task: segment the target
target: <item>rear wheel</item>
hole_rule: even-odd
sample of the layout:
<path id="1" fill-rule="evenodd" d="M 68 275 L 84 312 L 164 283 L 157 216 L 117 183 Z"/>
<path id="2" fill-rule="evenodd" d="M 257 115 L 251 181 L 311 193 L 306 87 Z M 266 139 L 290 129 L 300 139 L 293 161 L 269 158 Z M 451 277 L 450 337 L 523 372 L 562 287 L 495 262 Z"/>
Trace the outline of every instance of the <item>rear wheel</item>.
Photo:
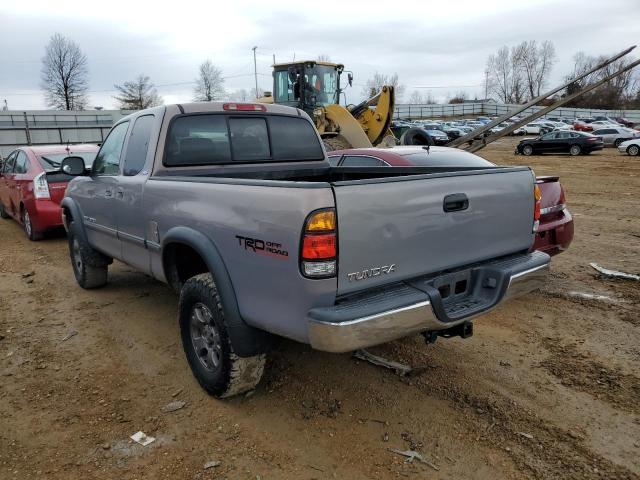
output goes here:
<path id="1" fill-rule="evenodd" d="M 620 144 L 621 142 L 622 144 L 623 139 L 616 139 L 614 142 L 614 146 L 617 148 Z"/>
<path id="2" fill-rule="evenodd" d="M 570 148 L 569 152 L 572 156 L 576 156 L 581 154 L 582 152 L 582 150 L 580 146 L 578 145 L 572 145 Z"/>
<path id="3" fill-rule="evenodd" d="M 22 219 L 23 227 L 28 238 L 32 241 L 36 241 L 42 239 L 42 233 L 35 231 L 32 223 L 30 214 L 26 208 L 23 208 Z"/>
<path id="4" fill-rule="evenodd" d="M 533 153 L 533 147 L 530 145 L 525 145 L 522 149 L 522 153 L 527 156 L 531 156 Z"/>
<path id="5" fill-rule="evenodd" d="M 337 150 L 348 149 L 352 147 L 350 143 L 342 136 L 338 135 L 338 136 L 324 138 L 322 139 L 325 146 L 326 151 L 328 152 Z"/>
<path id="6" fill-rule="evenodd" d="M 640 147 L 637 145 L 630 145 L 627 149 L 627 150 L 628 155 L 634 156 L 638 156 L 640 152 Z"/>
<path id="7" fill-rule="evenodd" d="M 68 237 L 70 256 L 74 274 L 77 282 L 82 288 L 87 289 L 102 287 L 107 283 L 108 273 L 108 266 L 112 260 L 94 249 L 76 233 L 76 229 L 75 222 L 71 222 L 69 230 Z"/>
<path id="8" fill-rule="evenodd" d="M 233 396 L 253 389 L 259 382 L 263 374 L 266 356 L 262 354 L 249 357 L 240 357 L 235 354 L 229 338 L 220 296 L 211 273 L 204 273 L 193 277 L 186 281 L 181 291 L 179 306 L 179 320 L 183 347 L 189 364 L 195 377 L 202 387 L 210 394 L 220 398 Z"/>

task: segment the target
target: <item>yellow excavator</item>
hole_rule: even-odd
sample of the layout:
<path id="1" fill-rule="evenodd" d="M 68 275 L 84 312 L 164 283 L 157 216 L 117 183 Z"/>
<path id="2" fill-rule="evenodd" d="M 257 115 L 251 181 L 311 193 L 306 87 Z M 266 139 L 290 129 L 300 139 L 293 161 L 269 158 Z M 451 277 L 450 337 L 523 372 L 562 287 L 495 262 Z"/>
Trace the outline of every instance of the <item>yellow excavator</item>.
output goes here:
<path id="1" fill-rule="evenodd" d="M 357 105 L 340 106 L 340 96 L 343 91 L 341 87 L 341 77 L 344 71 L 344 65 L 321 61 L 297 61 L 289 63 L 273 64 L 274 87 L 271 95 L 266 95 L 258 100 L 264 103 L 273 103 L 291 106 L 302 109 L 312 117 L 328 151 L 346 148 L 363 148 L 375 146 L 393 146 L 397 144 L 397 140 L 390 129 L 395 99 L 393 86 L 383 86 L 377 95 Z M 348 85 L 352 85 L 353 77 L 352 72 L 347 72 Z"/>

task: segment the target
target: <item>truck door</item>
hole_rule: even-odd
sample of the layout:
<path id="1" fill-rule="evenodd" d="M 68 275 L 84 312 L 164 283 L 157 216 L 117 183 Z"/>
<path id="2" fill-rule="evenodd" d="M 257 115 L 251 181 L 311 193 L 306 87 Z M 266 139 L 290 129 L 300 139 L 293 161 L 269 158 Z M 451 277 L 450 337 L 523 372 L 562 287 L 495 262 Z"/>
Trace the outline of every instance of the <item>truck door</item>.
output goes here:
<path id="1" fill-rule="evenodd" d="M 17 151 L 13 151 L 4 162 L 1 175 L 0 176 L 0 202 L 7 213 L 13 215 L 13 210 L 10 193 L 13 180 L 12 181 L 14 167 L 17 154 Z"/>
<path id="2" fill-rule="evenodd" d="M 148 223 L 145 219 L 142 207 L 143 188 L 148 177 L 150 168 L 145 169 L 148 157 L 152 157 L 155 151 L 149 152 L 150 138 L 156 124 L 154 115 L 144 115 L 135 119 L 133 126 L 130 132 L 123 157 L 122 174 L 118 178 L 115 196 L 118 231 L 122 250 L 121 257 L 123 261 L 140 270 L 146 272 L 150 270 L 150 256 L 146 244 Z"/>
<path id="3" fill-rule="evenodd" d="M 120 241 L 117 234 L 117 224 L 115 198 L 120 170 L 121 153 L 129 124 L 129 121 L 118 124 L 111 130 L 95 159 L 92 168 L 90 180 L 83 186 L 82 197 L 82 214 L 89 241 L 93 247 L 109 256 L 120 258 L 121 250 Z"/>

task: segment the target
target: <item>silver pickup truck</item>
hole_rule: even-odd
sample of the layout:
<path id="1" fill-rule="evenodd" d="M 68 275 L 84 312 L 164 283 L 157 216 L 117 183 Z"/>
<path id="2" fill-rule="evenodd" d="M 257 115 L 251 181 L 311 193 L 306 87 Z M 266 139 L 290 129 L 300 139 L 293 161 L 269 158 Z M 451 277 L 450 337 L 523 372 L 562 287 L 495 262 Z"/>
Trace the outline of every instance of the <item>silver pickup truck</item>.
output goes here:
<path id="1" fill-rule="evenodd" d="M 170 285 L 180 293 L 179 320 L 184 350 L 197 381 L 211 394 L 224 398 L 254 388 L 261 377 L 272 333 L 330 352 L 346 352 L 421 332 L 429 342 L 440 336 L 469 336 L 472 332 L 471 318 L 494 307 L 503 300 L 535 289 L 545 281 L 550 258 L 544 253 L 526 253 L 533 241 L 540 206 L 532 171 L 526 167 L 331 167 L 314 124 L 302 110 L 278 105 L 222 103 L 201 103 L 163 106 L 134 113 L 113 126 L 89 172 L 80 158 L 70 157 L 63 161 L 62 170 L 73 177 L 62 203 L 74 275 L 82 288 L 96 288 L 107 283 L 107 270 L 114 257 Z"/>

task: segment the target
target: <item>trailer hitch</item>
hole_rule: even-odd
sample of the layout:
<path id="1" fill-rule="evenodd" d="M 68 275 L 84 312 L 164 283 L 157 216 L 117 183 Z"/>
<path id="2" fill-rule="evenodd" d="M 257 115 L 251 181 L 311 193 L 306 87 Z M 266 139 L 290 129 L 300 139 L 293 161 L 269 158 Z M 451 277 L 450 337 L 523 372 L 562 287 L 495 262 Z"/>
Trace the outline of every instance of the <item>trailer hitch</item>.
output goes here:
<path id="1" fill-rule="evenodd" d="M 427 331 L 422 333 L 427 344 L 435 343 L 438 337 L 449 338 L 460 336 L 463 340 L 473 336 L 473 322 L 464 322 L 448 329 Z"/>

